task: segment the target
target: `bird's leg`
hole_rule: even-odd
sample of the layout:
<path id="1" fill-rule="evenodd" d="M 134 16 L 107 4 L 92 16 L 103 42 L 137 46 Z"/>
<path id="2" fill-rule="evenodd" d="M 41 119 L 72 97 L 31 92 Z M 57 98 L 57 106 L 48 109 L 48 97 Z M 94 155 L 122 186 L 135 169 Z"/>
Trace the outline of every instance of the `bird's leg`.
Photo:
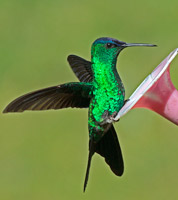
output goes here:
<path id="1" fill-rule="evenodd" d="M 124 102 L 124 106 L 129 100 L 131 99 L 126 99 Z"/>
<path id="2" fill-rule="evenodd" d="M 115 120 L 115 117 L 118 115 L 116 114 L 113 119 L 114 122 L 117 122 L 121 119 Z M 126 103 L 127 102 L 131 99 L 127 99 L 124 101 L 124 104 L 123 107 Z"/>

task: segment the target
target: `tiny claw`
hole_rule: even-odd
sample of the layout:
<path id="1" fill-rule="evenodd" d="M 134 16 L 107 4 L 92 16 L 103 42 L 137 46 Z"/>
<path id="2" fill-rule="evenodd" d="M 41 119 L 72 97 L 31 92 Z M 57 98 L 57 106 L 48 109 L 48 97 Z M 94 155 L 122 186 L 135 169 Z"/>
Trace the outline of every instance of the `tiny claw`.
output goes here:
<path id="1" fill-rule="evenodd" d="M 124 106 L 129 100 L 131 99 L 126 99 L 124 102 Z"/>

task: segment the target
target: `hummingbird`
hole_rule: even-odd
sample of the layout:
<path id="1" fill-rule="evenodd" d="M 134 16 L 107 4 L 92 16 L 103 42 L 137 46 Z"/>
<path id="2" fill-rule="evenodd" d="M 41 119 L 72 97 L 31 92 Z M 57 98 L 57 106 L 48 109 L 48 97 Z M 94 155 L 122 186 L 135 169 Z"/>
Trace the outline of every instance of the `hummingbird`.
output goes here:
<path id="1" fill-rule="evenodd" d="M 67 59 L 73 71 L 79 80 L 81 82 L 71 82 L 38 90 L 21 96 L 13 101 L 4 109 L 3 113 L 16 112 L 22 112 L 26 110 L 44 110 L 68 108 L 68 107 L 77 108 L 88 108 L 89 151 L 88 160 L 83 190 L 85 191 L 87 185 L 92 157 L 96 153 L 104 157 L 105 161 L 109 166 L 113 173 L 118 176 L 122 176 L 124 169 L 124 164 L 121 149 L 117 135 L 113 125 L 115 117 L 126 101 L 125 98 L 125 91 L 124 86 L 116 68 L 117 58 L 121 51 L 127 47 L 142 46 L 152 47 L 157 46 L 152 44 L 134 43 L 128 43 L 115 39 L 107 37 L 103 37 L 94 41 L 91 48 L 91 62 L 75 55 L 69 55 Z"/>

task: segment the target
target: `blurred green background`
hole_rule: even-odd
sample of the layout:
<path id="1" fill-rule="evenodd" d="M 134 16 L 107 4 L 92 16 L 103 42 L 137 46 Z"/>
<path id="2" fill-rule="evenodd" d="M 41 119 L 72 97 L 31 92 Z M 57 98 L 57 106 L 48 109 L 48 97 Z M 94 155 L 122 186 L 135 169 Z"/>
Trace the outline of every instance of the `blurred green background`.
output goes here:
<path id="1" fill-rule="evenodd" d="M 178 199 L 178 127 L 154 113 L 143 109 L 136 109 L 128 113 L 120 122 L 115 124 L 122 148 L 125 162 L 125 173 L 120 179 L 114 175 L 101 157 L 95 155 L 92 164 L 89 182 L 86 193 L 82 193 L 88 154 L 87 110 L 73 109 L 66 109 L 57 111 L 27 112 L 19 114 L 0 114 L 0 199 L 7 200 L 62 200 L 75 199 L 80 200 L 99 199 L 106 200 L 111 199 L 134 200 L 142 199 L 151 200 Z M 98 38 L 104 36 L 113 37 L 128 42 L 141 42 L 157 44 L 158 48 L 129 48 L 123 51 L 119 58 L 117 67 L 125 86 L 127 98 L 148 74 L 174 49 L 178 46 L 178 1 L 154 0 L 145 1 L 141 0 L 129 1 L 112 0 L 108 1 L 94 0 L 87 1 L 47 0 L 0 0 L 0 89 L 1 93 L 0 104 L 1 112 L 8 103 L 18 96 L 37 89 L 77 80 L 66 60 L 67 56 L 72 53 L 90 60 L 90 48 L 93 41 Z M 178 58 L 172 62 L 171 75 L 174 83 L 178 88 Z"/>

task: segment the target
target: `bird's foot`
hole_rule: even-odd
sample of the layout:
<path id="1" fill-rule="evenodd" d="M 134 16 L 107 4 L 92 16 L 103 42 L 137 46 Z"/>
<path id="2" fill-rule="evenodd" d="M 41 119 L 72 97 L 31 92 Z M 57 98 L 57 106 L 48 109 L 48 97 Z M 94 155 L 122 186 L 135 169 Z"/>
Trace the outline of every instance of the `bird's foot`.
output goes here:
<path id="1" fill-rule="evenodd" d="M 117 112 L 115 112 L 117 111 L 113 112 L 113 114 L 109 116 L 107 120 L 106 119 L 107 123 L 112 123 L 116 120 L 114 120 L 117 115 Z"/>

